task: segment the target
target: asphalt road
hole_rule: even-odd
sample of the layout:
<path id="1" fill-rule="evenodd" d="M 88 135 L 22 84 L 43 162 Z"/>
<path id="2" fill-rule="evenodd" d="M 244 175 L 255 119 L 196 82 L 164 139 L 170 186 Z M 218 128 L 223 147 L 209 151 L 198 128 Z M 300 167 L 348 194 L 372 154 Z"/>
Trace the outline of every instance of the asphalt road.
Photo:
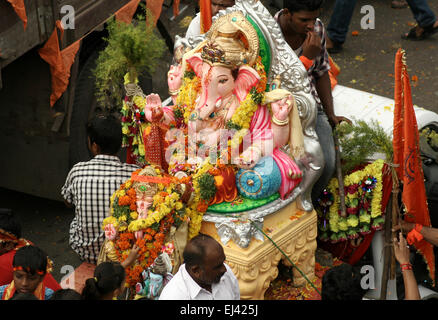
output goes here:
<path id="1" fill-rule="evenodd" d="M 409 9 L 390 9 L 390 0 L 358 0 L 343 52 L 332 57 L 341 68 L 341 73 L 338 79 L 340 84 L 387 97 L 393 97 L 394 75 L 394 58 L 397 50 L 400 46 L 406 50 L 410 76 L 419 79 L 413 82 L 413 100 L 416 105 L 433 111 L 438 112 L 438 84 L 435 80 L 438 73 L 438 34 L 431 38 L 420 42 L 401 41 L 400 34 L 409 30 L 415 22 Z M 69 225 L 74 215 L 74 211 L 65 207 L 63 203 L 39 198 L 17 192 L 4 189 L 0 189 L 0 207 L 12 208 L 23 225 L 23 236 L 32 241 L 46 251 L 55 264 L 53 275 L 59 282 L 64 274 L 60 272 L 63 266 L 68 265 L 76 267 L 81 263 L 74 252 L 68 246 L 68 235 Z M 170 54 L 165 54 L 154 76 L 154 86 L 163 99 L 167 97 L 167 92 L 165 76 L 170 62 Z M 366 5 L 372 5 L 375 11 L 375 30 L 364 30 L 360 28 L 360 23 L 363 16 L 360 12 L 361 8 Z M 181 33 L 185 26 L 181 23 L 182 17 L 172 21 L 168 21 L 168 27 L 171 34 Z M 322 21 L 327 25 L 329 20 L 334 0 L 327 0 L 321 16 Z M 271 13 L 275 13 L 276 9 L 273 2 L 267 0 L 262 2 L 267 5 Z M 438 1 L 429 1 L 431 8 L 438 14 Z M 190 7 L 183 15 L 194 14 L 194 8 Z M 351 31 L 358 31 L 358 36 L 352 36 Z"/>

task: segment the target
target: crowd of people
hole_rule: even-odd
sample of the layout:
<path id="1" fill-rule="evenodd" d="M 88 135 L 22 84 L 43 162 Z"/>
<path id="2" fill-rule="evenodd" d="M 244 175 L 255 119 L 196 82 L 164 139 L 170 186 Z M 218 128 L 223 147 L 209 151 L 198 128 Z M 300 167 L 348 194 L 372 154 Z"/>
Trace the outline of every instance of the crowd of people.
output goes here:
<path id="1" fill-rule="evenodd" d="M 330 66 L 328 53 L 338 53 L 342 48 L 356 1 L 352 0 L 337 0 L 327 31 L 319 17 L 323 0 L 286 0 L 284 7 L 274 15 L 287 43 L 300 59 L 308 73 L 312 92 L 318 105 L 316 131 L 320 140 L 326 162 L 324 172 L 313 191 L 313 198 L 324 189 L 335 170 L 334 146 L 332 128 L 342 121 L 351 121 L 335 115 L 329 75 Z M 110 197 L 139 167 L 121 162 L 117 156 L 122 140 L 122 132 L 119 120 L 112 116 L 98 115 L 87 126 L 88 147 L 93 156 L 90 161 L 78 163 L 70 171 L 61 192 L 66 204 L 75 208 L 75 216 L 70 227 L 70 245 L 83 261 L 96 264 L 104 239 L 101 222 L 108 214 Z M 62 288 L 50 274 L 51 262 L 43 250 L 21 236 L 21 227 L 10 210 L 1 210 L 0 215 L 0 296 L 2 300 L 109 300 L 116 299 L 123 293 L 126 275 L 125 267 L 137 259 L 138 248 L 134 247 L 126 260 L 121 263 L 103 262 L 97 265 L 92 278 L 87 279 L 82 292 Z M 240 296 L 238 281 L 232 270 L 225 262 L 226 258 L 222 246 L 213 238 L 203 233 L 188 241 L 183 253 L 184 263 L 159 295 L 161 300 L 201 300 L 216 299 L 239 300 Z M 322 300 L 361 300 L 365 292 L 360 286 L 360 277 L 348 263 L 328 270 L 322 280 Z M 426 0 L 391 1 L 393 7 L 409 6 L 419 24 L 401 37 L 408 40 L 422 40 L 438 31 L 438 23 Z M 395 257 L 400 265 L 405 286 L 405 299 L 420 299 L 417 284 L 409 257 L 410 250 L 402 233 L 408 233 L 417 226 L 401 222 L 399 238 L 393 241 Z M 438 229 L 424 227 L 417 228 L 423 237 L 434 245 L 438 245 Z M 212 0 L 212 14 L 234 5 L 234 0 Z M 187 36 L 195 36 L 199 30 L 200 19 L 198 14 L 187 31 Z"/>

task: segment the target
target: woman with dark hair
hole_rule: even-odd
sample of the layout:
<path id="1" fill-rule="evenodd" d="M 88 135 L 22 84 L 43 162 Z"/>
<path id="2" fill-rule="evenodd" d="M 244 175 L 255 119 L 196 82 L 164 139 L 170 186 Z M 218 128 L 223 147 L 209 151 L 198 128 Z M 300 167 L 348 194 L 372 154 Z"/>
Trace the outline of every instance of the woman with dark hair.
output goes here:
<path id="1" fill-rule="evenodd" d="M 324 275 L 322 279 L 321 300 L 334 301 L 362 300 L 366 292 L 361 286 L 361 281 L 362 275 L 354 268 L 348 264 L 342 264 L 327 271 Z"/>
<path id="2" fill-rule="evenodd" d="M 86 280 L 82 293 L 82 300 L 113 300 L 124 291 L 125 279 L 125 271 L 122 265 L 116 262 L 103 262 L 97 266 L 94 272 L 94 278 L 90 278 Z"/>
<path id="3" fill-rule="evenodd" d="M 62 289 L 57 291 L 52 295 L 51 300 L 82 300 L 82 296 L 77 291 L 67 288 L 69 289 Z"/>
<path id="4" fill-rule="evenodd" d="M 47 272 L 48 261 L 48 257 L 40 248 L 28 245 L 30 246 L 25 246 L 16 251 L 13 261 L 13 279 L 11 283 L 0 287 L 0 295 L 2 300 L 8 300 L 13 298 L 15 294 L 22 293 L 30 293 L 40 300 L 46 300 L 50 299 L 54 291 L 43 284 L 43 279 Z"/>
<path id="5" fill-rule="evenodd" d="M 19 248 L 29 245 L 34 245 L 31 242 L 21 237 L 21 226 L 19 222 L 13 214 L 12 210 L 0 208 L 0 286 L 8 284 L 13 281 L 13 267 L 12 267 L 14 256 Z M 61 289 L 61 287 L 57 281 L 53 277 L 50 273 L 46 273 L 43 282 L 45 286 L 55 291 Z"/>

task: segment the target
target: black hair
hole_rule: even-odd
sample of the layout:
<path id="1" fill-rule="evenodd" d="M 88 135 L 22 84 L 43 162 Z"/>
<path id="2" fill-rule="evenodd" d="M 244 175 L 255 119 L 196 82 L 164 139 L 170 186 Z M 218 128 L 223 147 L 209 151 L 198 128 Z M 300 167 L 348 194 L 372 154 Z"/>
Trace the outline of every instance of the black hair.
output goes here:
<path id="1" fill-rule="evenodd" d="M 13 213 L 11 209 L 0 208 L 0 229 L 1 229 L 7 232 L 11 233 L 18 238 L 21 238 L 21 225 L 16 218 Z"/>
<path id="2" fill-rule="evenodd" d="M 104 154 L 115 155 L 120 150 L 122 142 L 122 131 L 120 121 L 116 117 L 111 115 L 99 114 L 94 117 L 87 125 L 87 135 L 89 138 L 91 144 L 96 143 L 100 148 L 101 153 Z"/>
<path id="3" fill-rule="evenodd" d="M 212 248 L 209 246 L 212 242 L 218 243 L 215 239 L 209 235 L 201 233 L 191 239 L 186 246 L 183 252 L 183 259 L 187 267 L 197 266 L 195 265 L 202 266 L 204 263 L 204 258 L 206 254 L 207 249 Z"/>
<path id="4" fill-rule="evenodd" d="M 291 13 L 302 11 L 315 11 L 321 8 L 323 4 L 324 0 L 284 0 L 283 8 L 287 8 Z"/>
<path id="5" fill-rule="evenodd" d="M 349 264 L 342 264 L 327 271 L 322 278 L 321 300 L 334 301 L 357 300 L 361 300 L 366 292 L 361 286 L 361 274 Z"/>
<path id="6" fill-rule="evenodd" d="M 32 293 L 18 293 L 18 292 L 9 300 L 38 300 L 38 298 Z"/>
<path id="7" fill-rule="evenodd" d="M 28 245 L 18 249 L 13 259 L 13 267 L 21 267 L 26 272 L 32 275 L 43 272 L 45 275 L 47 267 L 47 254 L 41 249 L 37 247 L 32 245 Z"/>
<path id="8" fill-rule="evenodd" d="M 72 289 L 60 289 L 56 291 L 55 291 L 50 299 L 51 300 L 80 300 L 82 299 L 81 294 L 80 294 L 76 291 Z"/>
<path id="9" fill-rule="evenodd" d="M 99 300 L 105 295 L 121 287 L 122 284 L 125 280 L 125 271 L 121 264 L 117 262 L 103 262 L 97 266 L 94 272 L 94 278 L 90 278 L 86 280 L 85 285 L 82 292 L 82 299 L 87 300 Z"/>

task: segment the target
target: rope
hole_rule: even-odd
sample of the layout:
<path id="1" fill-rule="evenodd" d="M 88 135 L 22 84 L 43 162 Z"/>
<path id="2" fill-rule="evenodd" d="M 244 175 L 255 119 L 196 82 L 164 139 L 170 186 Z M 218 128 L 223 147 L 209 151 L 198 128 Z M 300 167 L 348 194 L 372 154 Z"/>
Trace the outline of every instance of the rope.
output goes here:
<path id="1" fill-rule="evenodd" d="M 128 96 L 132 96 L 132 97 L 136 96 L 140 96 L 144 98 L 145 96 L 142 90 L 138 84 L 132 85 L 132 83 L 131 82 L 131 86 L 125 85 L 126 95 Z"/>
<path id="2" fill-rule="evenodd" d="M 307 277 L 290 259 L 282 249 L 276 244 L 274 240 L 269 237 L 263 230 L 259 228 L 255 222 L 250 219 L 247 219 L 254 227 L 262 233 L 265 237 L 269 239 L 272 243 L 283 255 L 289 262 L 292 266 L 292 267 L 297 269 L 298 271 L 304 278 L 317 292 L 321 297 L 321 292 L 316 287 Z M 233 218 L 237 218 L 235 216 L 228 214 L 224 214 L 224 216 Z"/>
<path id="3" fill-rule="evenodd" d="M 255 222 L 254 222 L 250 219 L 248 219 L 253 226 L 257 229 L 263 233 L 263 235 L 267 237 L 273 244 L 286 258 L 293 267 L 294 268 L 296 268 L 299 272 L 305 279 L 317 292 L 320 296 L 322 296 L 321 295 L 320 291 L 316 287 L 307 277 L 290 259 L 284 252 L 275 242 L 275 241 L 270 238 L 264 231 L 257 226 Z"/>

